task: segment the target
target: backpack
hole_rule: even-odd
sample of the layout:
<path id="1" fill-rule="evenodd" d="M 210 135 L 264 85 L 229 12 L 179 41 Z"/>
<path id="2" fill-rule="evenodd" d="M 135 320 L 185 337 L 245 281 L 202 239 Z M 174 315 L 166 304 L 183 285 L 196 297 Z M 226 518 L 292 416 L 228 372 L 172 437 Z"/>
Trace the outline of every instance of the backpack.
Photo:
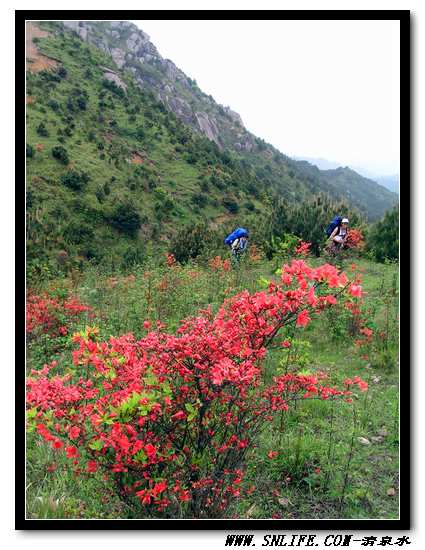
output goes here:
<path id="1" fill-rule="evenodd" d="M 237 228 L 230 234 L 225 238 L 224 243 L 229 246 L 231 246 L 232 242 L 238 238 L 244 237 L 248 237 L 249 234 L 247 230 L 243 228 Z"/>
<path id="2" fill-rule="evenodd" d="M 242 251 L 246 250 L 247 246 L 248 246 L 248 242 L 247 238 L 241 238 L 239 242 L 239 247 L 240 251 Z"/>
<path id="3" fill-rule="evenodd" d="M 329 238 L 336 227 L 340 227 L 342 221 L 342 217 L 338 215 L 336 216 L 335 216 L 325 231 L 326 234 Z"/>

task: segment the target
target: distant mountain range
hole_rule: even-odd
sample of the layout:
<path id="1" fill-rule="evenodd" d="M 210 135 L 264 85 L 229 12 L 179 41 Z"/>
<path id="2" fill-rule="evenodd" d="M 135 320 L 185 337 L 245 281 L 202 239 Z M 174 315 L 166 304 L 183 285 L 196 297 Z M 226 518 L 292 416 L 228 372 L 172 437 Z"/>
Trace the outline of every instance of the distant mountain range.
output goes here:
<path id="1" fill-rule="evenodd" d="M 350 168 L 361 175 L 377 183 L 394 193 L 399 194 L 399 177 L 397 174 L 387 175 L 379 175 L 370 171 L 370 170 L 357 166 L 351 166 Z M 293 157 L 295 160 L 306 161 L 316 166 L 322 170 L 330 170 L 342 167 L 342 163 L 337 163 L 323 158 L 303 157 Z"/>

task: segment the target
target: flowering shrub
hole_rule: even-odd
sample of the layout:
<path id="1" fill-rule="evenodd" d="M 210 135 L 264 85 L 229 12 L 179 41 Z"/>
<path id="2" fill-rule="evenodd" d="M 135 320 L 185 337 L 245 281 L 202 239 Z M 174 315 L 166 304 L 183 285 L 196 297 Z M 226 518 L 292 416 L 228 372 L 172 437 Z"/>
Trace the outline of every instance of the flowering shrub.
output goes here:
<path id="1" fill-rule="evenodd" d="M 353 289 L 346 276 L 330 264 L 311 269 L 303 260 L 294 260 L 290 265 L 283 265 L 280 281 L 269 285 L 267 290 L 251 294 L 246 290 L 225 301 L 214 316 L 210 308 L 200 311 L 198 316 L 183 320 L 175 334 L 165 333 L 161 324 L 137 342 L 130 333 L 103 343 L 99 340 L 98 329 L 89 327 L 74 336 L 73 366 L 66 368 L 63 376 L 55 375 L 56 361 L 32 373 L 27 383 L 28 426 L 59 452 L 64 452 L 77 474 L 90 475 L 100 470 L 116 484 L 119 495 L 137 510 L 141 517 L 222 517 L 232 500 L 253 489 L 244 487 L 244 466 L 255 437 L 276 414 L 286 411 L 294 400 L 311 398 L 332 399 L 339 397 L 348 399 L 354 384 L 364 391 L 366 384 L 356 377 L 342 389 L 327 385 L 325 375 L 305 375 L 293 372 L 275 376 L 270 383 L 263 376 L 263 364 L 268 348 L 291 325 L 302 328 Z"/>
<path id="2" fill-rule="evenodd" d="M 73 297 L 60 300 L 47 295 L 48 294 L 38 295 L 29 292 L 27 297 L 26 310 L 26 330 L 28 334 L 33 334 L 38 332 L 47 333 L 51 336 L 67 335 L 69 323 L 79 318 L 82 313 L 91 311 L 90 307 L 79 302 L 77 298 Z"/>
<path id="3" fill-rule="evenodd" d="M 170 267 L 174 266 L 176 264 L 176 260 L 174 255 L 170 253 L 167 253 L 166 258 L 167 265 Z"/>
<path id="4" fill-rule="evenodd" d="M 375 366 L 394 366 L 397 360 L 398 347 L 393 343 L 397 342 L 398 326 L 398 301 L 397 280 L 393 279 L 388 289 L 382 281 L 379 291 L 379 297 L 375 299 L 373 305 L 366 304 L 364 298 L 365 293 L 361 290 L 361 274 L 356 274 L 351 295 L 356 296 L 350 307 L 353 321 L 357 329 L 355 333 L 357 337 L 354 343 L 360 353 L 361 358 Z M 379 309 L 383 322 L 380 327 L 374 320 Z"/>
<path id="5" fill-rule="evenodd" d="M 249 247 L 249 258 L 251 262 L 255 263 L 261 260 L 262 259 L 262 255 L 261 252 L 255 244 L 251 244 Z"/>
<path id="6" fill-rule="evenodd" d="M 213 271 L 224 272 L 228 272 L 230 269 L 231 265 L 229 260 L 228 259 L 222 260 L 221 256 L 216 256 L 208 261 L 208 264 Z"/>
<path id="7" fill-rule="evenodd" d="M 349 229 L 345 244 L 346 247 L 352 249 L 360 249 L 364 248 L 365 244 L 364 239 L 362 232 L 358 229 Z"/>
<path id="8" fill-rule="evenodd" d="M 305 242 L 301 239 L 299 239 L 299 242 L 294 251 L 296 255 L 305 257 L 309 255 L 310 253 L 311 242 Z"/>

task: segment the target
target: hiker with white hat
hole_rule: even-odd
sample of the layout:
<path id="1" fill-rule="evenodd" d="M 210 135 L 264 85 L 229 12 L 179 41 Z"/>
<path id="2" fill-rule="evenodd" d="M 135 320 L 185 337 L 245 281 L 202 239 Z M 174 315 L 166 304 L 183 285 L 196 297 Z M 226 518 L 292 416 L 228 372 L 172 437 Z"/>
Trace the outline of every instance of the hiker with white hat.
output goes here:
<path id="1" fill-rule="evenodd" d="M 339 245 L 339 248 L 343 248 L 348 235 L 348 227 L 349 221 L 346 217 L 342 219 L 341 224 L 336 227 L 335 228 L 329 238 L 329 239 L 335 247 Z"/>

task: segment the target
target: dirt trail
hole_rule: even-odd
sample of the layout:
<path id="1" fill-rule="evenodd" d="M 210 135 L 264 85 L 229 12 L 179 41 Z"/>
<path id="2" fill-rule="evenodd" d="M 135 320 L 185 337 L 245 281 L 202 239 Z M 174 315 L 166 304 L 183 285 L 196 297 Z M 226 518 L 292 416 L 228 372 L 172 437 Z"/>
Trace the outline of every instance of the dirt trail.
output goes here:
<path id="1" fill-rule="evenodd" d="M 40 53 L 36 45 L 33 41 L 34 38 L 43 38 L 49 36 L 49 33 L 40 29 L 32 22 L 28 22 L 26 25 L 26 48 L 27 70 L 31 72 L 38 72 L 47 69 L 52 69 L 58 66 L 58 62 Z"/>
<path id="2" fill-rule="evenodd" d="M 210 220 L 209 225 L 212 229 L 217 229 L 221 224 L 227 222 L 230 218 L 231 220 L 231 215 L 227 214 L 223 214 L 215 217 L 214 220 Z"/>
<path id="3" fill-rule="evenodd" d="M 138 153 L 134 152 L 130 161 L 133 164 L 143 164 L 145 161 Z"/>

